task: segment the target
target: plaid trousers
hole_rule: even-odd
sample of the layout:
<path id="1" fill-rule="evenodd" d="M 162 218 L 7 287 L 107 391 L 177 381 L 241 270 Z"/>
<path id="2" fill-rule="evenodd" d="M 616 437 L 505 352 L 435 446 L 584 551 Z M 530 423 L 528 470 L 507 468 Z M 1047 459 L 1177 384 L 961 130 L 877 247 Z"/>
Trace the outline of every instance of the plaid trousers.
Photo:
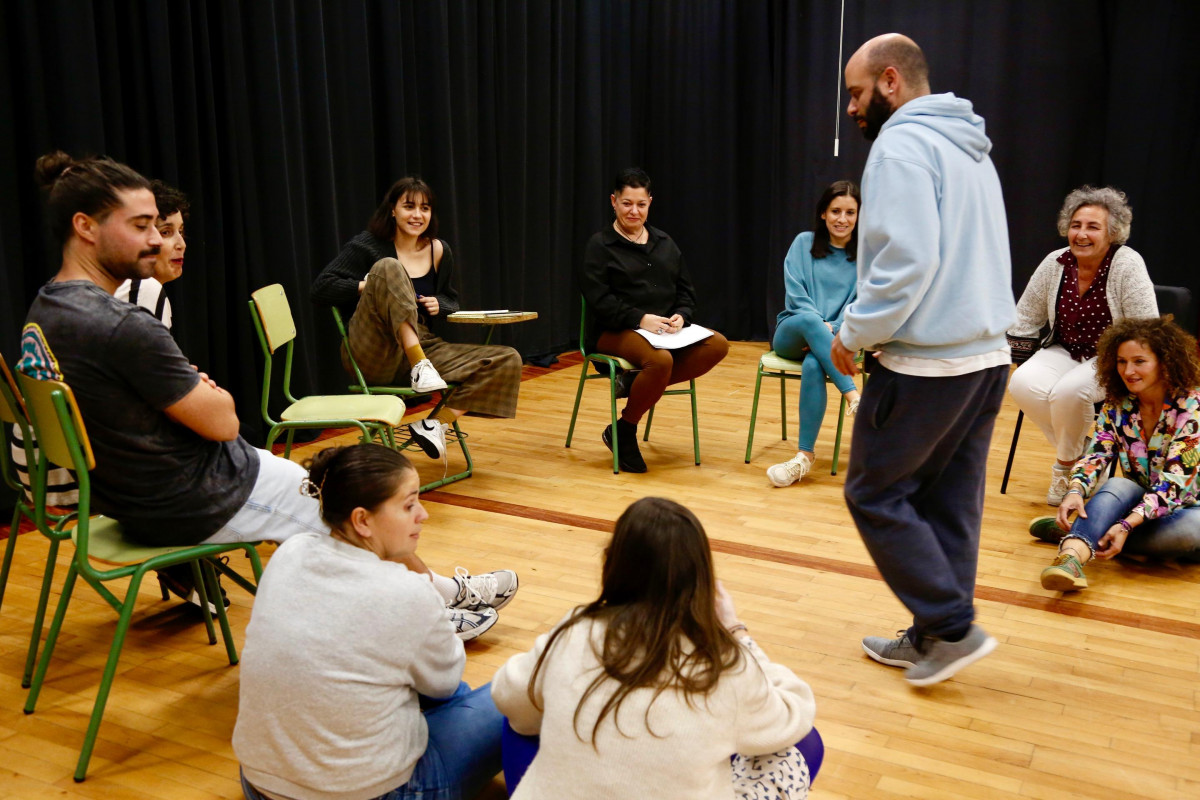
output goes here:
<path id="1" fill-rule="evenodd" d="M 434 335 L 419 320 L 416 296 L 411 280 L 397 258 L 384 258 L 374 264 L 367 276 L 366 283 L 348 327 L 349 346 L 355 360 L 368 383 L 383 385 L 408 385 L 412 367 L 400 343 L 400 328 L 404 323 L 412 326 L 427 357 L 445 381 L 460 384 L 449 405 L 480 415 L 507 418 L 515 417 L 521 377 L 522 358 L 514 348 L 496 345 L 472 345 L 447 342 Z M 342 353 L 343 366 L 349 374 L 354 374 L 349 359 Z"/>

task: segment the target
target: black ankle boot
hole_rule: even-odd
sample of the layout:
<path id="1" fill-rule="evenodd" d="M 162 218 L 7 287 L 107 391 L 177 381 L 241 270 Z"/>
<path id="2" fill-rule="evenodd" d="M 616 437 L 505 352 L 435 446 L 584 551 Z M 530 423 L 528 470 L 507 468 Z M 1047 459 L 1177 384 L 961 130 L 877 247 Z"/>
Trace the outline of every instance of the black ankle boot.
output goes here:
<path id="1" fill-rule="evenodd" d="M 616 429 L 618 448 L 618 464 L 621 471 L 633 473 L 643 473 L 648 470 L 639 448 L 637 438 L 637 425 L 629 423 L 622 419 L 618 419 Z M 602 437 L 605 444 L 612 450 L 612 425 L 605 429 Z"/>

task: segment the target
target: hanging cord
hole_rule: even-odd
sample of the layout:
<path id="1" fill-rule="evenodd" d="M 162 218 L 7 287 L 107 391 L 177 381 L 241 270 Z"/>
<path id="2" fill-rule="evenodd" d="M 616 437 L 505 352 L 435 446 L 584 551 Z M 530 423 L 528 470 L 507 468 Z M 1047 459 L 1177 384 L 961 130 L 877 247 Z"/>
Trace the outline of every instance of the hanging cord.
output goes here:
<path id="1" fill-rule="evenodd" d="M 836 76 L 835 138 L 833 154 L 836 159 L 839 155 L 841 110 L 840 97 L 840 91 L 842 83 L 841 77 L 844 36 L 844 22 L 845 0 L 841 1 L 841 17 L 839 35 L 839 43 L 838 64 Z"/>

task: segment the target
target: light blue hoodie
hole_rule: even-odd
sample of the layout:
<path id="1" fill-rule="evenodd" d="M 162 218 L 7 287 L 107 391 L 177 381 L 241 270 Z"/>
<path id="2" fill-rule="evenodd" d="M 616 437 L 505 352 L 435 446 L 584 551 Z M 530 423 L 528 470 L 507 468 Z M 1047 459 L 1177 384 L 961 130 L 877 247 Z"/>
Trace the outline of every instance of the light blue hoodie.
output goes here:
<path id="1" fill-rule="evenodd" d="M 998 176 L 989 155 L 991 143 L 984 133 L 984 119 L 973 113 L 971 102 L 948 93 L 918 97 L 898 108 L 884 125 L 869 154 L 862 181 L 863 207 L 860 215 L 857 299 L 846 309 L 840 339 L 848 349 L 879 349 L 897 355 L 925 358 L 959 358 L 999 350 L 1006 346 L 1005 333 L 1016 317 L 1011 285 L 1011 262 L 1004 205 Z"/>

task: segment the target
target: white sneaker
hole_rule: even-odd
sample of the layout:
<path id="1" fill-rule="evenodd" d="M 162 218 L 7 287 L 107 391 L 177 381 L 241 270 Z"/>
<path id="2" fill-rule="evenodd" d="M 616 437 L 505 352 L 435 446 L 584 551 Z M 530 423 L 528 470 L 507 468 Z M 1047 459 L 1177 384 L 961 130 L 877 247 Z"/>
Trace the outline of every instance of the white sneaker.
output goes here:
<path id="1" fill-rule="evenodd" d="M 789 461 L 774 465 L 767 469 L 767 475 L 773 485 L 780 488 L 788 486 L 798 481 L 806 475 L 810 469 L 812 461 L 808 455 L 799 451 L 796 456 Z"/>
<path id="2" fill-rule="evenodd" d="M 856 415 L 860 405 L 861 398 L 854 400 L 847 403 L 846 415 L 852 417 Z"/>
<path id="3" fill-rule="evenodd" d="M 433 459 L 444 458 L 446 449 L 445 440 L 446 431 L 449 426 L 434 419 L 428 418 L 409 424 L 410 433 L 414 442 L 418 444 L 426 455 Z"/>
<path id="4" fill-rule="evenodd" d="M 498 610 L 509 603 L 519 588 L 517 574 L 511 570 L 501 570 L 473 575 L 461 566 L 455 568 L 455 575 L 453 579 L 458 588 L 456 598 L 448 605 L 452 608 L 475 610 L 488 607 Z"/>
<path id="5" fill-rule="evenodd" d="M 498 613 L 492 608 L 485 607 L 477 610 L 456 609 L 448 608 L 447 613 L 455 627 L 458 638 L 463 641 L 468 641 L 478 637 L 495 625 L 498 620 Z"/>
<path id="6" fill-rule="evenodd" d="M 423 393 L 446 390 L 449 386 L 440 376 L 428 358 L 420 360 L 411 370 L 411 387 L 414 391 Z"/>
<path id="7" fill-rule="evenodd" d="M 1052 468 L 1052 480 L 1046 498 L 1047 504 L 1051 506 L 1059 506 L 1067 493 L 1069 486 L 1069 479 L 1073 467 L 1064 467 L 1056 463 Z"/>

